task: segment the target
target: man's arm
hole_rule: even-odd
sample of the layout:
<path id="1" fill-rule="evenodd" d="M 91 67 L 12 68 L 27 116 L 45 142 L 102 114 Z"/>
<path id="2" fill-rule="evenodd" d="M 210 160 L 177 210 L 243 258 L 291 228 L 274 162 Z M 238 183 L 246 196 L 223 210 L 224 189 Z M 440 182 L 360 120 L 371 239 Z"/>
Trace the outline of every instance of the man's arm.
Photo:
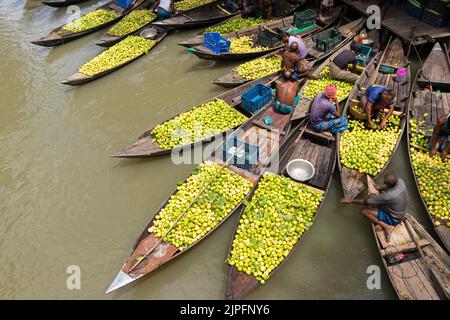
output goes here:
<path id="1" fill-rule="evenodd" d="M 367 115 L 367 120 L 369 127 L 372 127 L 373 125 L 372 118 L 371 120 L 372 114 L 372 109 L 373 103 L 371 101 L 367 100 L 366 107 L 365 107 Z"/>
<path id="2" fill-rule="evenodd" d="M 151 11 L 155 11 L 158 6 L 159 6 L 160 2 L 160 0 L 156 0 L 152 7 L 150 9 Z M 173 2 L 172 3 L 173 5 Z"/>
<path id="3" fill-rule="evenodd" d="M 354 199 L 343 197 L 345 198 L 342 198 L 340 202 L 344 204 L 353 204 L 364 205 L 366 200 L 364 199 Z"/>
<path id="4" fill-rule="evenodd" d="M 432 156 L 436 155 L 437 151 L 437 144 L 439 136 L 439 133 L 441 129 L 445 122 L 445 118 L 446 117 L 442 116 L 438 119 L 438 121 L 434 128 L 431 140 L 431 148 L 430 155 Z"/>
<path id="5" fill-rule="evenodd" d="M 386 115 L 384 119 L 382 120 L 380 125 L 382 130 L 383 129 L 386 127 L 386 126 L 389 119 L 393 113 L 394 109 L 394 104 L 390 104 L 389 107 L 389 111 Z"/>

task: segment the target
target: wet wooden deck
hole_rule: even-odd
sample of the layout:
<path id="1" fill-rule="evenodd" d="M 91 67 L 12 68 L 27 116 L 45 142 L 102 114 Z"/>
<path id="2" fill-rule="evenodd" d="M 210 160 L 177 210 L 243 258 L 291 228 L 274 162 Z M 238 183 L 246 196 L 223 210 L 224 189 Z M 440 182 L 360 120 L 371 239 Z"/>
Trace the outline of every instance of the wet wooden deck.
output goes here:
<path id="1" fill-rule="evenodd" d="M 436 28 L 421 21 L 407 14 L 405 10 L 405 5 L 391 5 L 386 10 L 381 22 L 383 27 L 404 39 L 416 45 L 428 42 L 432 42 L 437 39 L 450 38 L 450 29 L 445 27 L 443 28 Z M 349 0 L 342 0 L 340 1 L 359 11 L 367 16 L 366 10 L 369 5 L 377 5 L 380 1 L 367 1 L 364 3 L 357 2 Z"/>

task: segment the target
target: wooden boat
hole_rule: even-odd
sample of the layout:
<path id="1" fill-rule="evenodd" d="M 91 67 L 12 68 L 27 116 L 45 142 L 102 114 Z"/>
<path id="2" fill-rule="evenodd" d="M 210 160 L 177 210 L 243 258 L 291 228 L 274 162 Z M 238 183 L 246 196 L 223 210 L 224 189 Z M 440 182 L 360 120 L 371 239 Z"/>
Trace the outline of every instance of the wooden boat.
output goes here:
<path id="1" fill-rule="evenodd" d="M 169 18 L 161 21 L 155 22 L 152 24 L 169 30 L 183 30 L 203 27 L 214 24 L 234 16 L 240 14 L 240 11 L 232 12 L 224 8 L 215 1 L 195 8 L 194 8 L 180 12 Z"/>
<path id="2" fill-rule="evenodd" d="M 283 18 L 291 15 L 303 6 L 306 0 L 300 0 L 295 2 L 295 5 L 293 1 L 285 0 L 281 0 L 280 7 L 281 5 L 280 16 L 277 18 Z M 187 40 L 177 43 L 180 45 L 189 48 L 194 46 L 203 44 L 203 41 L 205 30 L 201 30 L 203 31 L 198 32 L 195 36 Z M 256 26 L 239 30 L 248 32 L 252 30 L 261 30 L 260 28 L 271 22 L 266 22 L 258 26 Z M 241 17 L 241 14 L 240 14 L 214 25 L 218 26 L 230 20 Z M 236 32 L 229 34 L 224 35 L 226 36 L 239 36 Z"/>
<path id="3" fill-rule="evenodd" d="M 292 130 L 285 142 L 280 149 L 280 163 L 278 173 L 287 176 L 286 168 L 288 163 L 292 160 L 300 158 L 308 160 L 313 164 L 316 170 L 315 177 L 304 183 L 296 182 L 312 188 L 317 191 L 323 194 L 325 198 L 329 189 L 336 161 L 336 146 L 335 139 L 313 131 L 308 128 L 307 121 L 304 121 Z M 261 284 L 256 278 L 238 270 L 235 266 L 229 266 L 225 295 L 226 299 L 243 299 Z M 299 246 L 308 232 L 304 232 L 288 255 L 270 274 L 270 277 L 285 264 L 288 259 Z M 323 200 L 315 212 L 313 223 L 318 214 L 324 201 Z M 234 236 L 229 247 L 228 259 L 230 258 Z M 238 218 L 234 234 L 236 234 L 240 219 Z M 241 215 L 246 211 L 243 208 Z"/>
<path id="4" fill-rule="evenodd" d="M 62 28 L 64 26 L 61 26 L 53 30 L 47 36 L 31 42 L 37 45 L 49 47 L 60 45 L 79 38 L 99 30 L 107 26 L 115 23 L 120 20 L 123 16 L 141 5 L 142 1 L 140 3 L 139 1 L 127 8 L 123 8 L 115 4 L 117 3 L 113 0 L 93 10 L 104 9 L 115 13 L 119 16 L 110 21 L 86 30 L 75 32 L 67 31 Z"/>
<path id="5" fill-rule="evenodd" d="M 373 62 L 377 60 L 377 65 L 374 63 L 367 67 L 363 75 L 358 82 L 348 99 L 344 110 L 343 115 L 349 114 L 349 106 L 353 103 L 353 99 L 359 100 L 360 90 L 374 84 L 384 85 L 394 89 L 396 92 L 396 103 L 394 113 L 399 114 L 406 115 L 408 107 L 408 103 L 410 83 L 410 72 L 409 63 L 407 59 L 404 55 L 401 41 L 397 37 L 394 41 L 391 37 L 383 53 L 381 59 L 373 59 Z M 339 169 L 341 178 L 341 182 L 345 197 L 352 198 L 356 197 L 365 187 L 366 175 L 356 170 L 348 168 L 342 165 L 340 161 L 340 156 L 338 152 Z M 393 74 L 387 74 L 380 72 L 380 68 L 384 68 L 385 66 L 389 66 L 394 69 L 399 68 L 403 68 L 407 69 L 407 80 L 401 83 L 394 81 Z M 402 134 L 406 124 L 406 116 L 400 117 L 400 126 L 401 130 L 396 144 L 389 159 L 377 175 L 381 175 L 388 165 L 398 146 L 401 140 Z M 340 135 L 338 135 L 338 151 L 340 144 Z"/>
<path id="6" fill-rule="evenodd" d="M 122 36 L 118 36 L 112 35 L 108 33 L 110 29 L 103 35 L 99 42 L 95 43 L 100 46 L 107 47 L 111 46 L 119 42 L 124 39 L 128 36 L 132 34 L 136 34 L 144 29 L 150 25 L 154 20 L 152 20 L 152 21 L 138 29 Z M 153 5 L 153 3 L 154 2 L 146 0 L 140 8 L 146 9 L 150 9 Z"/>
<path id="7" fill-rule="evenodd" d="M 333 49 L 326 52 L 321 51 L 316 47 L 315 40 L 316 37 L 322 33 L 314 35 L 306 36 L 303 40 L 305 44 L 308 49 L 308 58 L 313 65 L 318 63 L 340 49 L 346 44 L 353 39 L 356 34 L 361 30 L 364 24 L 364 19 L 358 19 L 340 27 L 339 28 L 343 36 L 342 41 Z M 235 68 L 225 75 L 213 81 L 212 83 L 225 87 L 232 87 L 237 86 L 250 81 L 237 73 Z M 273 52 L 259 58 L 268 58 L 277 54 L 278 53 Z"/>
<path id="8" fill-rule="evenodd" d="M 266 164 L 270 163 L 272 158 L 278 151 L 280 144 L 282 144 L 289 129 L 290 121 L 290 115 L 276 113 L 271 103 L 256 114 L 240 128 L 231 134 L 230 139 L 236 137 L 242 141 L 248 142 L 259 147 L 259 155 L 257 160 L 253 167 L 247 169 L 235 163 L 230 163 L 228 159 L 224 160 L 222 150 L 223 143 L 216 149 L 208 160 L 220 165 L 226 165 L 228 169 L 256 184 L 259 178 L 264 172 Z M 199 239 L 182 251 L 176 247 L 156 237 L 155 234 L 149 232 L 147 229 L 153 225 L 154 218 L 152 218 L 138 239 L 132 253 L 129 257 L 108 289 L 107 293 L 117 289 L 125 285 L 138 279 L 177 257 L 192 248 L 214 231 L 229 217 L 235 212 L 241 208 L 242 201 L 223 219 L 214 227 Z M 273 118 L 273 123 L 269 126 L 264 124 L 263 119 L 269 115 Z M 159 212 L 164 209 L 169 200 L 168 199 L 158 211 Z M 155 251 L 148 252 L 153 247 Z M 136 262 L 139 257 L 140 262 Z"/>
<path id="9" fill-rule="evenodd" d="M 439 43 L 436 43 L 432 51 L 426 60 L 423 66 L 423 71 L 419 71 L 410 96 L 408 118 L 407 136 L 409 147 L 408 149 L 411 166 L 416 185 L 421 196 L 421 200 L 433 224 L 435 230 L 448 252 L 450 252 L 450 228 L 446 227 L 446 222 L 432 215 L 421 191 L 419 185 L 412 161 L 411 152 L 411 147 L 421 151 L 429 152 L 427 150 L 415 145 L 410 141 L 414 133 L 411 129 L 410 120 L 414 119 L 417 123 L 418 129 L 424 131 L 427 136 L 431 139 L 432 131 L 439 117 L 450 113 L 450 92 L 442 92 L 439 94 L 435 92 L 427 92 L 421 88 L 429 85 L 428 79 L 435 89 L 444 88 L 439 85 L 449 83 L 450 79 L 450 64 L 445 54 L 446 50 L 443 51 Z M 421 75 L 427 73 L 426 78 Z M 441 222 L 441 226 L 436 224 Z M 424 79 L 427 79 L 426 83 Z"/>
<path id="10" fill-rule="evenodd" d="M 203 45 L 198 45 L 190 48 L 187 50 L 201 59 L 225 61 L 236 61 L 256 58 L 280 49 L 284 46 L 279 42 L 265 50 L 255 52 L 243 53 L 227 53 L 217 54 Z M 311 27 L 303 30 L 297 34 L 303 37 L 319 32 L 329 26 L 336 21 L 342 12 L 342 7 L 340 7 L 335 10 L 333 15 L 324 22 L 318 19 L 316 20 L 316 24 Z M 287 30 L 292 27 L 293 17 L 292 16 L 274 21 L 265 25 L 264 27 L 273 30 Z M 237 32 L 238 37 L 245 36 L 250 36 L 255 44 L 257 39 L 258 33 L 264 28 L 260 27 L 260 28 L 248 31 L 242 30 Z M 226 36 L 224 38 L 229 38 L 236 37 L 236 35 Z"/>
<path id="11" fill-rule="evenodd" d="M 48 6 L 55 7 L 63 7 L 89 1 L 87 0 L 52 0 L 48 1 L 42 1 L 42 3 Z"/>
<path id="12" fill-rule="evenodd" d="M 438 89 L 442 91 L 450 91 L 450 66 L 448 55 L 446 55 L 447 49 L 442 47 L 439 43 L 436 43 L 433 48 L 431 52 L 424 63 L 422 68 L 417 79 L 418 84 L 422 87 L 424 87 L 431 84 L 433 88 Z"/>
<path id="13" fill-rule="evenodd" d="M 121 64 L 109 69 L 96 74 L 92 76 L 79 72 L 75 73 L 66 80 L 61 83 L 64 84 L 74 86 L 84 84 L 100 78 L 105 76 L 120 69 L 134 61 L 148 54 L 148 52 L 140 55 Z M 158 32 L 154 40 L 155 44 L 150 50 L 150 51 L 154 49 L 166 36 L 168 31 L 160 28 L 156 28 Z M 133 35 L 139 35 L 139 31 Z"/>
<path id="14" fill-rule="evenodd" d="M 379 252 L 387 273 L 394 288 L 400 300 L 448 300 L 450 296 L 450 257 L 417 221 L 413 216 L 407 214 L 406 220 L 395 227 L 390 236 L 390 242 L 387 241 L 384 231 L 377 231 L 373 223 L 372 227 Z M 378 194 L 373 182 L 369 177 L 369 193 Z"/>
<path id="15" fill-rule="evenodd" d="M 155 137 L 151 132 L 156 127 L 152 127 L 146 131 L 139 137 L 137 141 L 129 145 L 122 150 L 111 156 L 116 157 L 130 158 L 151 157 L 155 157 L 169 154 L 172 152 L 179 152 L 182 150 L 187 150 L 211 141 L 227 133 L 228 132 L 222 132 L 210 137 L 184 145 L 179 146 L 171 149 L 164 149 L 157 143 L 153 141 Z M 221 99 L 245 115 L 250 116 L 246 111 L 241 108 L 241 96 L 247 91 L 255 85 L 259 83 L 265 84 L 269 84 L 277 79 L 278 77 L 267 76 L 267 77 L 248 83 L 244 85 L 225 92 L 205 102 L 205 103 L 217 99 Z M 169 121 L 179 115 L 177 115 L 165 121 Z M 230 128 L 230 132 L 236 128 Z"/>

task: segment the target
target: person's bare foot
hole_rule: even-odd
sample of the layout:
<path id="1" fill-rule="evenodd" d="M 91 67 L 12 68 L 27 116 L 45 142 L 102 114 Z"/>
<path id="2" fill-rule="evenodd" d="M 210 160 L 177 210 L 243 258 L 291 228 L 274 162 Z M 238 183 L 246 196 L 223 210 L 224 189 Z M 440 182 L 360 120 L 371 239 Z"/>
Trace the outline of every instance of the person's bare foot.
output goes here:
<path id="1" fill-rule="evenodd" d="M 323 131 L 323 134 L 329 137 L 333 137 L 333 134 L 331 132 L 327 131 Z"/>
<path id="2" fill-rule="evenodd" d="M 389 244 L 390 241 L 390 238 L 393 231 L 394 230 L 394 226 L 390 226 L 388 227 L 390 228 L 386 229 L 386 240 Z"/>
<path id="3" fill-rule="evenodd" d="M 380 225 L 376 225 L 375 228 L 376 231 L 382 231 L 383 229 Z"/>

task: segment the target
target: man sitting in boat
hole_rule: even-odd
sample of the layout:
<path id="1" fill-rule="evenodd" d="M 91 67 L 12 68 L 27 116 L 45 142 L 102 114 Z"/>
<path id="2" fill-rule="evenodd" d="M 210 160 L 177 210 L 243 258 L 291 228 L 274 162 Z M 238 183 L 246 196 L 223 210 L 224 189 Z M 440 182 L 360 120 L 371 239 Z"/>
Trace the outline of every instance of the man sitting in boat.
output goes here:
<path id="1" fill-rule="evenodd" d="M 367 88 L 365 94 L 362 98 L 362 102 L 364 106 L 364 111 L 367 115 L 367 124 L 369 128 L 374 128 L 375 126 L 372 119 L 380 116 L 380 112 L 386 108 L 390 109 L 385 116 L 385 117 L 381 119 L 380 128 L 383 129 L 385 128 L 391 115 L 393 114 L 395 102 L 394 99 L 396 95 L 395 91 L 386 86 L 376 85 L 372 85 Z"/>
<path id="2" fill-rule="evenodd" d="M 306 46 L 302 40 L 300 36 L 292 36 L 285 32 L 281 32 L 279 35 L 279 39 L 285 46 L 285 50 L 289 50 L 294 42 L 295 44 L 296 42 L 299 57 L 303 60 L 306 59 L 306 58 L 308 54 L 308 50 Z"/>
<path id="3" fill-rule="evenodd" d="M 349 64 L 353 64 L 353 71 L 357 70 L 356 69 L 356 60 L 359 50 L 358 46 L 352 44 L 350 50 L 344 50 L 335 57 L 329 64 L 329 69 L 332 76 L 336 79 L 348 82 L 354 84 L 358 80 L 359 76 L 356 74 L 348 70 L 347 67 Z"/>
<path id="4" fill-rule="evenodd" d="M 162 20 L 170 18 L 175 10 L 174 7 L 174 0 L 156 0 L 154 4 L 150 10 L 155 11 L 156 8 L 156 12 L 158 16 L 158 20 Z"/>
<path id="5" fill-rule="evenodd" d="M 384 187 L 377 186 L 377 190 L 381 192 L 379 195 L 371 197 L 367 199 L 356 199 L 342 198 L 340 203 L 349 204 L 355 204 L 364 205 L 361 211 L 363 216 L 375 224 L 378 231 L 384 229 L 387 234 L 387 241 L 390 242 L 390 236 L 395 226 L 404 221 L 406 217 L 407 201 L 408 195 L 405 183 L 401 178 L 398 178 L 395 172 L 389 171 L 384 175 Z"/>
<path id="6" fill-rule="evenodd" d="M 287 114 L 291 113 L 299 101 L 300 97 L 298 93 L 299 83 L 296 81 L 292 81 L 292 74 L 288 71 L 283 73 L 285 81 L 277 84 L 276 89 L 276 93 L 274 101 L 274 106 L 275 110 L 281 113 Z"/>
<path id="7" fill-rule="evenodd" d="M 431 148 L 430 155 L 435 156 L 439 151 L 444 159 L 449 154 L 450 150 L 450 114 L 447 115 L 444 115 L 439 118 L 437 123 L 434 128 L 431 140 Z"/>
<path id="8" fill-rule="evenodd" d="M 294 81 L 298 80 L 300 76 L 305 76 L 310 79 L 316 79 L 310 73 L 311 68 L 308 61 L 301 59 L 298 54 L 298 50 L 297 43 L 293 42 L 289 48 L 282 53 L 282 58 L 281 67 L 284 73 L 289 73 Z"/>
<path id="9" fill-rule="evenodd" d="M 337 90 L 335 84 L 328 84 L 325 89 L 324 92 L 317 94 L 312 103 L 310 109 L 310 121 L 314 130 L 321 131 L 330 131 L 333 133 L 338 133 L 348 129 L 348 123 L 347 118 L 340 115 L 339 108 L 339 102 L 336 93 Z"/>

